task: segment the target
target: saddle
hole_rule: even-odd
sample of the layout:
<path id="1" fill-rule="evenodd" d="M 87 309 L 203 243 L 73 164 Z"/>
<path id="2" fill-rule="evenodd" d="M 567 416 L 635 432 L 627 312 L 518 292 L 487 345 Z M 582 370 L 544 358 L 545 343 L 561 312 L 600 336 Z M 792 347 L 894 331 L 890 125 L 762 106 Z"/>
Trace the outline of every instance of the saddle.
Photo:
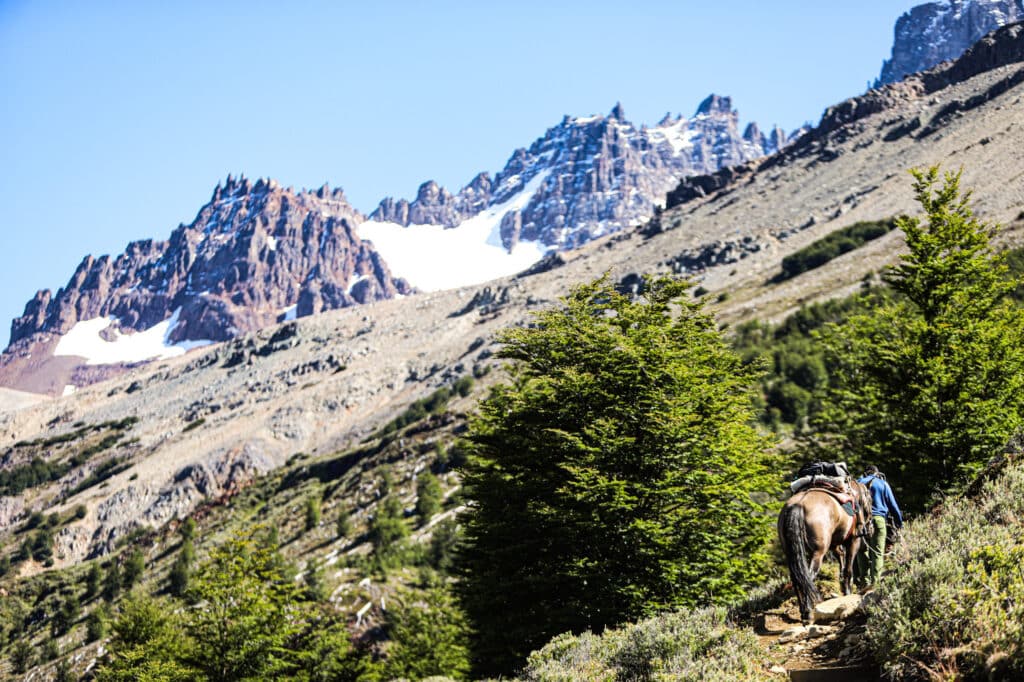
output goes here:
<path id="1" fill-rule="evenodd" d="M 851 493 L 847 491 L 824 486 L 814 486 L 813 489 L 819 490 L 828 494 L 834 498 L 839 503 L 841 507 L 848 515 L 852 517 L 856 515 L 857 507 L 856 497 Z"/>

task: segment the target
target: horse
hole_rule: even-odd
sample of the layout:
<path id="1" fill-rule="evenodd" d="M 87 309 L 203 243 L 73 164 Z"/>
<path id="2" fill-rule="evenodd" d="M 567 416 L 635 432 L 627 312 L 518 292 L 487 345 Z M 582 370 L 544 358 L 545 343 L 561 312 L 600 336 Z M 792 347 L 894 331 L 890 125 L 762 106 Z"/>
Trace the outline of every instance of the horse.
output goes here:
<path id="1" fill-rule="evenodd" d="M 856 510 L 852 517 L 848 514 L 834 495 L 822 488 L 806 488 L 793 495 L 785 504 L 779 515 L 778 528 L 781 545 L 785 554 L 791 578 L 799 603 L 801 618 L 805 623 L 811 622 L 814 605 L 821 599 L 814 583 L 825 555 L 830 550 L 835 551 L 841 563 L 841 583 L 843 594 L 849 594 L 851 590 L 854 561 L 860 548 L 862 534 L 872 534 L 870 494 L 866 487 L 851 478 L 849 484 L 854 497 Z"/>

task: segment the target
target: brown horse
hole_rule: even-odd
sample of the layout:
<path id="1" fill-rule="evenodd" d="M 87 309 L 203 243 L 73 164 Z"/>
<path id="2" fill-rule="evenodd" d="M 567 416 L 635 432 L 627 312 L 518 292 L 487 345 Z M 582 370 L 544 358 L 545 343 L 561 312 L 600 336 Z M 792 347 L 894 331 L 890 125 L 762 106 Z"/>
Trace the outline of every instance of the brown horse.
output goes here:
<path id="1" fill-rule="evenodd" d="M 830 550 L 835 551 L 841 562 L 841 582 L 843 594 L 850 594 L 854 561 L 860 546 L 862 533 L 870 533 L 873 529 L 870 519 L 871 515 L 871 499 L 866 487 L 851 478 L 849 482 L 856 502 L 856 512 L 852 517 L 844 510 L 836 497 L 820 488 L 806 488 L 791 496 L 779 514 L 778 530 L 782 548 L 786 556 L 793 586 L 798 598 L 802 621 L 811 622 L 813 607 L 821 599 L 814 583 L 825 555 Z"/>

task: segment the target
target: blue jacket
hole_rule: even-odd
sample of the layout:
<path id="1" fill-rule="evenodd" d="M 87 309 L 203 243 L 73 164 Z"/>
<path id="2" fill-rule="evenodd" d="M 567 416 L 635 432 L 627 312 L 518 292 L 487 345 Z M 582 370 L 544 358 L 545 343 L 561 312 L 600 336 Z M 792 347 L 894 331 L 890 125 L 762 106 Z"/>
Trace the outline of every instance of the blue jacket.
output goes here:
<path id="1" fill-rule="evenodd" d="M 861 477 L 858 481 L 868 487 L 872 498 L 872 515 L 886 517 L 891 514 L 895 519 L 897 528 L 902 526 L 903 521 L 901 512 L 889 484 L 883 479 L 875 475 Z"/>

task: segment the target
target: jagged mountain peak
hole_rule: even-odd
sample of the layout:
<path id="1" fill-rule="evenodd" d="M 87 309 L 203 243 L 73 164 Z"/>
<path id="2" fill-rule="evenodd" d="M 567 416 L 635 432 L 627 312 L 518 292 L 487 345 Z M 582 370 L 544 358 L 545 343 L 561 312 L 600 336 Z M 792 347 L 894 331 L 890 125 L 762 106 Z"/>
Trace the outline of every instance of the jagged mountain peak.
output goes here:
<path id="1" fill-rule="evenodd" d="M 735 112 L 733 111 L 731 97 L 726 96 L 722 96 L 712 93 L 700 103 L 696 111 L 696 116 L 727 115 L 731 115 Z"/>
<path id="2" fill-rule="evenodd" d="M 482 175 L 452 196 L 433 183 L 425 183 L 414 200 L 386 198 L 369 217 L 370 222 L 407 226 L 436 225 L 454 229 L 480 213 L 505 204 L 537 177 L 544 176 L 538 187 L 521 208 L 499 216 L 501 245 L 510 251 L 522 241 L 535 242 L 546 248 L 574 247 L 604 233 L 620 230 L 649 218 L 680 176 L 707 172 L 769 154 L 784 145 L 787 137 L 777 131 L 766 137 L 756 125 L 748 126 L 742 135 L 738 128 L 739 115 L 729 97 L 712 94 L 701 103 L 692 119 L 667 114 L 655 127 L 638 127 L 626 119 L 622 102 L 617 102 L 608 115 L 566 116 L 526 148 L 517 149 L 490 183 L 482 181 Z M 373 225 L 361 228 L 372 238 Z"/>
<path id="3" fill-rule="evenodd" d="M 897 19 L 894 30 L 894 41 L 891 56 L 884 63 L 875 86 L 899 81 L 910 74 L 928 69 L 944 61 L 957 58 L 982 37 L 998 28 L 1024 19 L 1024 0 L 940 0 L 915 6 Z"/>
<path id="4" fill-rule="evenodd" d="M 56 292 L 40 290 L 26 306 L 24 314 L 12 322 L 11 348 L 59 337 L 55 355 L 74 355 L 107 365 L 119 357 L 128 362 L 147 358 L 146 353 L 174 353 L 176 344 L 219 341 L 289 318 L 412 292 L 406 281 L 394 277 L 374 247 L 360 239 L 355 229 L 364 217 L 346 201 L 342 190 L 324 185 L 317 189 L 296 191 L 268 178 L 255 180 L 230 175 L 214 188 L 210 201 L 200 208 L 193 222 L 177 226 L 166 240 L 142 240 L 130 243 L 120 255 L 85 256 L 66 285 Z M 167 325 L 150 346 L 129 350 L 140 341 L 125 341 L 138 333 L 148 333 L 162 324 Z"/>

